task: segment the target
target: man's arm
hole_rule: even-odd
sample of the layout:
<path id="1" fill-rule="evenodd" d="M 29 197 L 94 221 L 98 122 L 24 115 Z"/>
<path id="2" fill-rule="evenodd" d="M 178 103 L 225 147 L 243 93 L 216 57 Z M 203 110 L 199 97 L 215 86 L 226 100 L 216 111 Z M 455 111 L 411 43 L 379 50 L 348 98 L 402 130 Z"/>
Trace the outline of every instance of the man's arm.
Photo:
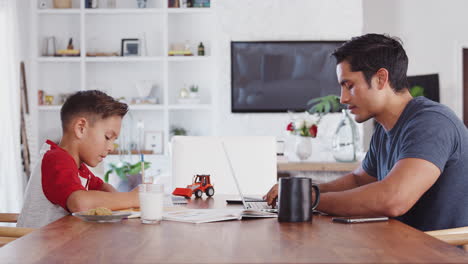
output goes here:
<path id="1" fill-rule="evenodd" d="M 328 183 L 319 184 L 319 188 L 321 193 L 343 191 L 352 189 L 376 181 L 376 178 L 369 175 L 360 167 L 352 172 L 344 175 L 338 179 Z M 278 195 L 278 184 L 275 184 L 270 190 L 263 198 L 268 204 L 273 206 L 276 204 L 276 200 Z"/>
<path id="2" fill-rule="evenodd" d="M 442 172 L 431 162 L 422 159 L 412 158 L 407 158 L 397 162 L 384 180 L 367 184 L 350 190 L 324 193 L 320 198 L 320 202 L 317 209 L 330 214 L 344 216 L 385 216 L 394 217 L 399 216 L 407 212 L 435 182 Z"/>
<path id="3" fill-rule="evenodd" d="M 94 208 L 101 207 L 105 207 L 112 210 L 127 209 L 125 208 L 139 207 L 138 188 L 136 188 L 130 192 L 115 192 L 93 191 L 87 191 L 81 190 L 73 192 L 67 199 L 67 207 L 70 212 L 76 212 L 85 211 Z"/>
<path id="4" fill-rule="evenodd" d="M 108 192 L 118 192 L 113 186 L 107 183 L 103 183 L 101 189 L 101 191 Z"/>
<path id="5" fill-rule="evenodd" d="M 319 184 L 320 191 L 321 193 L 332 192 L 344 191 L 353 189 L 373 182 L 377 181 L 376 177 L 373 177 L 369 175 L 363 170 L 361 166 L 353 171 L 333 181 L 321 184 Z"/>

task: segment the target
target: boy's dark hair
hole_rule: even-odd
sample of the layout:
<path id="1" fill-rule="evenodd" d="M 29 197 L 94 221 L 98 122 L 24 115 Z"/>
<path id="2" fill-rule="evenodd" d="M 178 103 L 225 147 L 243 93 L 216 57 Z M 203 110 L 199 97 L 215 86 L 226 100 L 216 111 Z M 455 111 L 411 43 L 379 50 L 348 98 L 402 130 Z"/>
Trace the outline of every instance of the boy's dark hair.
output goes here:
<path id="1" fill-rule="evenodd" d="M 398 92 L 408 88 L 408 83 L 406 74 L 408 65 L 408 58 L 405 51 L 402 46 L 400 39 L 387 36 L 389 35 L 375 34 L 367 34 L 362 36 L 354 37 L 349 41 L 345 43 L 340 47 L 336 49 L 332 55 L 336 58 L 338 64 L 345 60 L 349 63 L 353 72 L 362 71 L 369 86 L 371 85 L 371 77 L 381 68 L 385 68 L 389 73 L 389 82 L 394 91 Z"/>
<path id="2" fill-rule="evenodd" d="M 128 112 L 128 105 L 124 103 L 119 102 L 110 96 L 109 96 L 103 92 L 95 90 L 90 90 L 86 91 L 80 91 L 70 96 L 63 105 L 60 112 L 63 132 L 65 131 L 71 120 L 79 114 L 87 115 L 91 124 L 99 118 L 104 119 L 108 117 L 116 115 L 122 117 Z"/>

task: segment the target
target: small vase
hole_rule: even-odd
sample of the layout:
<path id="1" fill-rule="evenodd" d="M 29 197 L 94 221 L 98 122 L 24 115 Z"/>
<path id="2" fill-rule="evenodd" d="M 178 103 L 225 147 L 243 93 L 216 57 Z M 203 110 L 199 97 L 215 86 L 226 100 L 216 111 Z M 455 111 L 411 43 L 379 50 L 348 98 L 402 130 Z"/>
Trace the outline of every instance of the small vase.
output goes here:
<path id="1" fill-rule="evenodd" d="M 298 136 L 296 140 L 296 154 L 299 159 L 303 161 L 304 160 L 308 159 L 311 156 L 312 152 L 312 145 L 311 138 L 309 137 Z"/>
<path id="2" fill-rule="evenodd" d="M 140 8 L 146 8 L 147 6 L 147 0 L 137 0 L 137 7 Z"/>
<path id="3" fill-rule="evenodd" d="M 357 148 L 359 140 L 359 136 L 358 131 L 356 125 L 354 121 L 349 114 L 347 110 L 342 110 L 342 117 L 337 128 L 332 141 L 332 154 L 336 161 L 341 162 L 353 162 L 357 160 Z"/>

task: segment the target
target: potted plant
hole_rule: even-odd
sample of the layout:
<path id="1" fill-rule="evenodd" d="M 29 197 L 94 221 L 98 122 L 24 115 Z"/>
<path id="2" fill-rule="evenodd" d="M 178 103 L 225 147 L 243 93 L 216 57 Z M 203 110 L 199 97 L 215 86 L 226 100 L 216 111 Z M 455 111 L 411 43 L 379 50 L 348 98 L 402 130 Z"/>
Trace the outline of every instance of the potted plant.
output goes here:
<path id="1" fill-rule="evenodd" d="M 190 90 L 189 94 L 190 98 L 196 98 L 198 97 L 198 93 L 199 89 L 197 85 L 192 85 L 190 86 Z"/>
<path id="2" fill-rule="evenodd" d="M 308 111 L 309 113 L 314 114 L 318 114 L 320 120 L 322 116 L 323 116 L 329 113 L 342 112 L 342 110 L 346 109 L 345 105 L 341 104 L 340 101 L 340 97 L 335 95 L 329 95 L 321 97 L 312 99 L 306 104 L 311 106 Z"/>
<path id="3" fill-rule="evenodd" d="M 187 131 L 186 129 L 182 127 L 172 126 L 170 132 L 172 136 L 185 136 L 187 135 Z"/>
<path id="4" fill-rule="evenodd" d="M 318 114 L 320 120 L 325 114 L 337 112 L 342 112 L 342 117 L 337 127 L 332 139 L 332 154 L 336 161 L 343 162 L 353 162 L 357 160 L 358 145 L 359 139 L 359 135 L 357 127 L 353 119 L 348 112 L 346 106 L 340 103 L 340 97 L 333 95 L 329 95 L 322 97 L 313 99 L 308 102 L 308 105 L 313 105 L 307 112 L 314 114 Z"/>
<path id="5" fill-rule="evenodd" d="M 110 168 L 104 175 L 104 180 L 106 183 L 109 182 L 109 174 L 114 173 L 119 177 L 121 181 L 117 187 L 118 190 L 124 192 L 129 191 L 138 186 L 142 182 L 141 177 L 141 162 L 137 162 L 133 164 L 125 161 L 124 162 L 120 162 L 116 164 L 112 163 L 109 164 Z M 144 161 L 144 170 L 150 168 L 151 163 Z"/>

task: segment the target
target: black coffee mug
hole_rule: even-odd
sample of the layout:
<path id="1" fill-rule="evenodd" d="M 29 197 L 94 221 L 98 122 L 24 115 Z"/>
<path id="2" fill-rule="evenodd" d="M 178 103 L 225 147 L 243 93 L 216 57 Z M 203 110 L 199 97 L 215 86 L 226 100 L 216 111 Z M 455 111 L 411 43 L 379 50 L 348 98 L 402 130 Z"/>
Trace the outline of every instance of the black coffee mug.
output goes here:
<path id="1" fill-rule="evenodd" d="M 278 194 L 278 222 L 304 222 L 312 220 L 312 213 L 319 203 L 320 195 L 320 191 L 318 186 L 312 183 L 311 178 L 299 177 L 290 177 L 286 178 L 280 178 Z M 312 204 L 312 187 L 315 191 L 315 202 Z"/>

